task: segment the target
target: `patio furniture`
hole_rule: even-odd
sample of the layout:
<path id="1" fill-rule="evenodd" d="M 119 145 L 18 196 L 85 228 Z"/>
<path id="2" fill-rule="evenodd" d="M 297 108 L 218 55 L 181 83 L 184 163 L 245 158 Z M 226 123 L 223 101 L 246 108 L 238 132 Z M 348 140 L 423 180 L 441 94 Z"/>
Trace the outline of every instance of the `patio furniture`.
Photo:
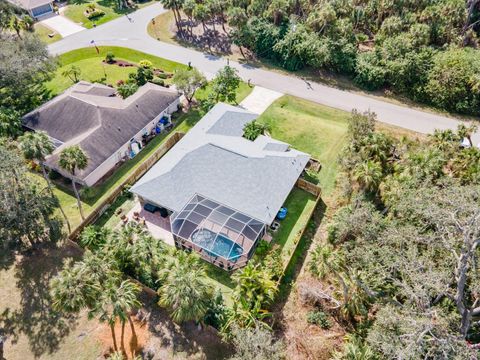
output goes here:
<path id="1" fill-rule="evenodd" d="M 153 213 L 158 210 L 158 207 L 154 205 L 147 203 L 143 206 L 144 210 L 145 210 L 151 213 Z"/>
<path id="2" fill-rule="evenodd" d="M 156 208 L 159 210 L 160 214 L 161 217 L 163 218 L 167 218 L 168 216 L 168 210 L 162 207 L 160 208 Z"/>

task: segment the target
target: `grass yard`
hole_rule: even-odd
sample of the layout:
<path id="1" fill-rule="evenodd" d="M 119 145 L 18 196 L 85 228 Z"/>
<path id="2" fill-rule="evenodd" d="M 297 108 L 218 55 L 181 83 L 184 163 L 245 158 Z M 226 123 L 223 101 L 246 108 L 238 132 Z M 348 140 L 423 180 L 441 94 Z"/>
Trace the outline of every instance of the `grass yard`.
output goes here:
<path id="1" fill-rule="evenodd" d="M 316 200 L 313 195 L 299 188 L 294 188 L 288 197 L 284 204 L 284 206 L 288 209 L 288 213 L 285 219 L 280 221 L 280 227 L 273 236 L 272 244 L 280 246 L 282 258 L 285 262 L 290 258 L 299 240 L 299 234 L 306 225 L 314 209 Z"/>
<path id="2" fill-rule="evenodd" d="M 143 7 L 153 4 L 155 1 L 147 1 L 137 2 L 136 8 L 132 8 L 118 9 L 118 2 L 115 0 L 68 0 L 68 6 L 63 14 L 65 16 L 74 22 L 89 29 L 96 25 L 100 25 L 124 15 L 135 11 Z M 90 20 L 84 14 L 88 5 L 93 3 L 97 9 L 103 10 L 106 13 L 102 16 L 97 17 Z"/>
<path id="3" fill-rule="evenodd" d="M 61 35 L 49 28 L 39 23 L 35 23 L 37 24 L 34 24 L 34 30 L 37 35 L 41 40 L 47 44 L 50 44 L 59 40 L 62 39 Z M 50 38 L 49 34 L 54 34 L 54 36 Z"/>
<path id="4" fill-rule="evenodd" d="M 56 360 L 71 359 L 88 360 L 97 358 L 101 350 L 101 345 L 97 338 L 99 327 L 99 322 L 88 320 L 86 312 L 82 312 L 79 316 L 69 317 L 54 312 L 51 307 L 52 302 L 49 292 L 49 282 L 57 273 L 66 259 L 79 259 L 81 255 L 79 251 L 72 247 L 63 247 L 59 248 L 53 246 L 31 251 L 27 254 L 9 258 L 8 252 L 0 254 L 0 326 L 3 334 L 7 336 L 7 341 L 5 345 L 5 358 L 11 360 L 35 359 Z"/>
<path id="5" fill-rule="evenodd" d="M 150 36 L 160 41 L 173 44 L 179 44 L 175 37 L 175 35 L 171 32 L 170 28 L 174 20 L 174 16 L 172 11 L 168 11 L 158 16 L 154 19 L 154 23 L 150 21 L 147 27 L 147 31 Z"/>
<path id="6" fill-rule="evenodd" d="M 253 89 L 253 86 L 249 86 L 248 84 L 244 82 L 240 82 L 240 86 L 237 90 L 236 99 L 236 104 L 234 102 L 234 105 L 239 104 L 242 100 L 250 94 Z M 207 86 L 206 88 L 202 89 L 198 89 L 195 94 L 195 99 L 200 100 L 207 99 L 209 95 L 212 91 L 211 87 Z"/>
<path id="7" fill-rule="evenodd" d="M 137 70 L 133 67 L 122 67 L 115 65 L 109 65 L 102 62 L 108 52 L 112 52 L 115 56 L 117 60 L 124 60 L 135 64 L 143 60 L 150 60 L 155 68 L 159 68 L 167 72 L 174 72 L 176 69 L 185 68 L 185 65 L 123 47 L 114 47 L 106 46 L 100 47 L 98 55 L 94 47 L 82 48 L 58 56 L 59 66 L 51 80 L 46 83 L 46 87 L 50 91 L 52 96 L 57 95 L 73 85 L 72 81 L 67 77 L 63 76 L 62 72 L 72 66 L 75 66 L 81 69 L 81 73 L 78 79 L 92 82 L 99 81 L 106 76 L 106 83 L 115 86 L 118 80 L 127 80 L 129 74 Z"/>
<path id="8" fill-rule="evenodd" d="M 47 83 L 47 87 L 53 95 L 60 93 L 72 85 L 71 81 L 61 75 L 62 71 L 69 66 L 74 65 L 82 69 L 81 79 L 91 81 L 103 77 L 103 69 L 102 62 L 107 52 L 113 52 L 116 58 L 136 63 L 144 59 L 151 61 L 156 68 L 160 68 L 168 72 L 172 72 L 176 69 L 186 67 L 185 65 L 126 48 L 118 47 L 99 47 L 99 55 L 94 48 L 84 48 L 65 53 L 59 57 L 60 67 L 56 72 L 54 78 Z M 134 170 L 163 143 L 167 135 L 156 136 L 135 158 L 126 162 L 119 168 L 105 181 L 101 184 L 90 188 L 82 197 L 84 210 L 86 215 L 104 199 Z M 57 186 L 55 192 L 58 198 L 71 222 L 72 227 L 77 226 L 81 221 L 73 192 L 68 187 Z M 195 108 L 186 113 L 174 114 L 177 131 L 186 132 L 201 118 L 202 114 Z M 113 84 L 118 80 L 127 78 L 129 72 L 136 70 L 112 65 L 104 65 L 107 73 L 107 82 Z M 237 92 L 237 102 L 241 102 L 252 90 L 247 84 L 242 82 Z M 204 99 L 210 91 L 208 87 L 198 92 L 197 99 Z M 44 180 L 38 175 L 39 181 Z"/>
<path id="9" fill-rule="evenodd" d="M 311 174 L 314 179 L 318 181 L 324 195 L 329 195 L 333 190 L 338 166 L 337 159 L 346 139 L 348 112 L 339 110 L 287 95 L 277 100 L 259 117 L 259 121 L 269 125 L 272 137 L 290 144 L 296 149 L 306 152 L 321 162 L 322 168 L 318 174 Z"/>

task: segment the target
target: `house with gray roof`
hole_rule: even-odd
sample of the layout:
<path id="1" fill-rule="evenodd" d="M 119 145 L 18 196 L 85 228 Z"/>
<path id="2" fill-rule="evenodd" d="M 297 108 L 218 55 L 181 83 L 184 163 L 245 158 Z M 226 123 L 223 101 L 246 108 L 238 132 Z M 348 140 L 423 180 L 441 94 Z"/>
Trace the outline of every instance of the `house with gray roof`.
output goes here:
<path id="1" fill-rule="evenodd" d="M 56 147 L 52 155 L 48 156 L 45 163 L 46 166 L 59 172 L 66 177 L 72 178 L 70 174 L 64 172 L 58 165 L 59 153 L 66 147 L 73 145 L 78 145 L 84 150 L 88 157 L 88 164 L 85 169 L 76 171 L 74 180 L 80 184 L 88 186 L 92 186 L 112 171 L 120 161 L 133 157 L 138 153 L 146 141 L 145 140 L 163 129 L 163 124 L 178 107 L 180 96 L 177 91 L 149 83 L 140 87 L 136 93 L 125 99 L 116 96 L 116 89 L 100 84 L 81 81 L 64 92 L 23 117 L 22 125 L 29 130 L 37 131 L 41 130 L 47 132 Z"/>
<path id="2" fill-rule="evenodd" d="M 237 107 L 221 103 L 212 109 L 163 157 L 129 190 L 139 197 L 141 203 L 149 208 L 157 207 L 169 213 L 171 229 L 178 247 L 194 249 L 207 260 L 228 270 L 245 265 L 253 253 L 258 241 L 275 219 L 278 212 L 308 163 L 311 156 L 291 148 L 288 144 L 260 134 L 253 142 L 243 137 L 244 126 L 255 119 L 257 115 Z"/>
<path id="3" fill-rule="evenodd" d="M 53 0 L 7 0 L 11 3 L 27 11 L 32 18 L 38 18 L 45 15 L 49 14 L 53 12 Z"/>

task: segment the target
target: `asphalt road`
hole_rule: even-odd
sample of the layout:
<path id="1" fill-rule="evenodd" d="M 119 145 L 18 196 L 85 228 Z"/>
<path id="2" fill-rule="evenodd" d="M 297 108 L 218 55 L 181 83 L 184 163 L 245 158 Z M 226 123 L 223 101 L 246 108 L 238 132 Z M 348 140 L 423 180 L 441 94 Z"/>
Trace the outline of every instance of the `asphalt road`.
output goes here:
<path id="1" fill-rule="evenodd" d="M 338 89 L 314 82 L 308 81 L 293 75 L 285 75 L 275 72 L 262 69 L 246 64 L 230 61 L 229 65 L 238 69 L 240 75 L 245 81 L 249 80 L 253 84 L 343 110 L 350 111 L 354 109 L 375 111 L 380 121 L 422 133 L 431 133 L 436 129 L 455 129 L 460 122 L 456 119 L 431 112 L 427 112 L 383 101 L 375 97 Z M 93 29 L 78 32 L 50 45 L 48 50 L 55 55 L 75 49 L 89 46 L 93 47 L 92 40 L 98 45 L 123 46 L 185 64 L 190 63 L 210 77 L 227 63 L 226 59 L 179 46 L 158 41 L 149 36 L 146 29 L 148 23 L 153 18 L 165 11 L 160 3 L 152 5 L 139 10 L 132 14 L 114 20 Z M 474 143 L 480 145 L 480 131 L 473 136 Z"/>

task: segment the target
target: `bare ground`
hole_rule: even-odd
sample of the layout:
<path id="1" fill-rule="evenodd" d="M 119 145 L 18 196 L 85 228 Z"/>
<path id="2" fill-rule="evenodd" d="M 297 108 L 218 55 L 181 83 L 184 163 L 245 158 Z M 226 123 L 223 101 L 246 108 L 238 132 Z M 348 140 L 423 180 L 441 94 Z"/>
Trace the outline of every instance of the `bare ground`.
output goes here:
<path id="1" fill-rule="evenodd" d="M 299 246 L 301 255 L 292 269 L 287 270 L 287 282 L 282 285 L 278 302 L 273 308 L 275 324 L 274 328 L 279 337 L 283 339 L 287 348 L 287 359 L 298 360 L 329 359 L 334 350 L 341 349 L 345 332 L 332 316 L 329 319 L 332 325 L 331 329 L 323 330 L 319 326 L 307 324 L 307 312 L 315 310 L 313 306 L 301 303 L 298 289 L 304 284 L 319 283 L 309 275 L 307 268 L 310 252 L 318 242 L 322 242 L 324 238 L 327 219 L 334 211 L 335 205 L 332 196 L 319 204 L 314 214 L 313 223 L 308 229 Z"/>
<path id="2" fill-rule="evenodd" d="M 4 253 L 0 255 L 0 334 L 7 337 L 4 357 L 9 360 L 41 359 L 58 360 L 71 359 L 88 360 L 105 357 L 112 344 L 110 329 L 94 319 L 90 321 L 85 312 L 72 316 L 56 313 L 51 307 L 52 301 L 49 294 L 49 281 L 58 273 L 66 259 L 79 259 L 82 253 L 73 246 L 44 245 L 23 255 L 9 256 Z M 156 306 L 156 299 L 142 292 L 141 299 L 144 306 L 142 312 L 149 315 L 145 323 L 141 324 L 137 322 L 135 326 L 138 344 L 133 346 L 138 351 L 149 352 L 153 359 L 224 359 L 232 353 L 230 347 L 223 343 L 213 330 L 199 329 L 195 324 L 190 323 L 180 326 L 172 322 L 165 310 Z M 125 342 L 128 349 L 131 339 L 131 333 L 128 323 L 125 328 Z M 120 339 L 120 327 L 118 323 L 117 338 Z"/>

